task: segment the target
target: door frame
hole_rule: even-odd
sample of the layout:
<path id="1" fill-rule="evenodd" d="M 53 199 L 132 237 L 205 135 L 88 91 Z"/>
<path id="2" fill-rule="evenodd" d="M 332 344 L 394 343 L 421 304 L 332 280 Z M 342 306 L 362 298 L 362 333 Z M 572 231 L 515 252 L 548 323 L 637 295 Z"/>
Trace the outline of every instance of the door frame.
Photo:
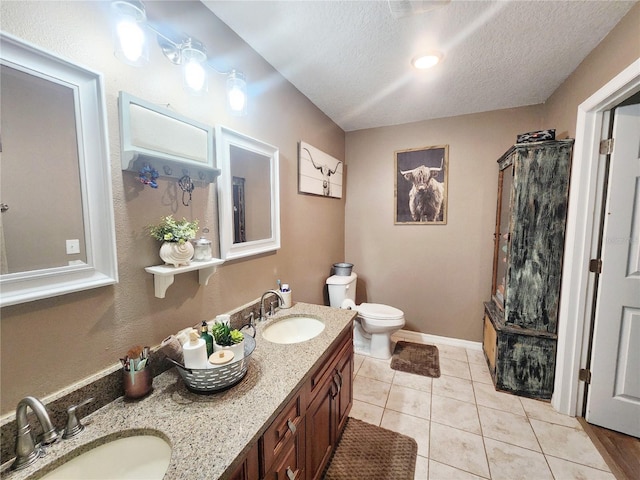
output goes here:
<path id="1" fill-rule="evenodd" d="M 594 277 L 588 270 L 589 261 L 599 234 L 600 214 L 598 207 L 603 185 L 599 167 L 599 146 L 604 122 L 611 109 L 640 90 L 640 57 L 578 106 L 575 143 L 572 166 L 566 232 L 566 243 L 559 311 L 557 356 L 554 391 L 551 404 L 558 412 L 573 416 L 582 416 L 584 400 L 584 385 L 578 378 L 579 370 L 587 365 L 587 355 L 590 338 L 590 322 L 594 289 Z"/>

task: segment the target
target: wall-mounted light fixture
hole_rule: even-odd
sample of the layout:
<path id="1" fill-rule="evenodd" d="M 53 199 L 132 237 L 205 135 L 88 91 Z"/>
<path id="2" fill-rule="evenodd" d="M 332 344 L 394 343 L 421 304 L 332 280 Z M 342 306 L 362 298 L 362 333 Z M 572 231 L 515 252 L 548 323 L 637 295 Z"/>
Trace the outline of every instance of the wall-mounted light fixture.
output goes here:
<path id="1" fill-rule="evenodd" d="M 235 69 L 228 72 L 220 72 L 207 63 L 207 54 L 204 44 L 193 37 L 177 35 L 173 32 L 162 31 L 158 27 L 148 20 L 144 4 L 138 0 L 114 0 L 111 5 L 114 12 L 115 22 L 114 26 L 115 56 L 126 64 L 137 66 L 145 66 L 148 62 L 147 30 L 156 34 L 157 42 L 166 58 L 176 65 L 181 65 L 182 69 L 183 85 L 190 94 L 202 94 L 208 90 L 207 73 L 208 69 L 220 74 L 227 75 L 227 105 L 230 112 L 235 115 L 245 115 L 247 111 L 247 95 L 246 80 L 243 73 Z"/>
<path id="2" fill-rule="evenodd" d="M 142 66 L 148 63 L 148 46 L 145 31 L 147 20 L 145 6 L 139 1 L 133 0 L 129 1 L 121 0 L 115 0 L 111 5 L 114 12 L 114 22 L 113 31 L 115 46 L 114 54 L 117 58 L 125 63 L 135 66 Z"/>

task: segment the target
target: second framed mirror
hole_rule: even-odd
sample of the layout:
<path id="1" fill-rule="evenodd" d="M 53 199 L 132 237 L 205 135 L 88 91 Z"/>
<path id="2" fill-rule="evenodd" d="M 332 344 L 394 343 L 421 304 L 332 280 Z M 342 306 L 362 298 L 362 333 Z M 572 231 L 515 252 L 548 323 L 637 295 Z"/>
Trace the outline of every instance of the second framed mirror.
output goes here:
<path id="1" fill-rule="evenodd" d="M 216 129 L 216 142 L 218 165 L 222 172 L 218 180 L 221 257 L 230 260 L 254 255 L 276 250 L 280 248 L 279 179 L 279 152 L 276 147 L 219 125 Z"/>

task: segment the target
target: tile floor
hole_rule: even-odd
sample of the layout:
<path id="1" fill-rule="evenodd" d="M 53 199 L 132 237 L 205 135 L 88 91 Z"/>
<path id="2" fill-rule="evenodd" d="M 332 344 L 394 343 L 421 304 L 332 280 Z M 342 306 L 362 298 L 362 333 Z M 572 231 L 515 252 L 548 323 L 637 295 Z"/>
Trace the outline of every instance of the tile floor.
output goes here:
<path id="1" fill-rule="evenodd" d="M 378 360 L 359 355 L 355 355 L 353 407 L 350 416 L 410 436 L 416 440 L 418 447 L 415 480 L 427 480 L 503 479 L 507 480 L 526 479 L 538 480 L 553 479 L 615 480 L 614 476 L 576 419 L 558 413 L 547 403 L 495 391 L 482 351 L 437 344 L 439 351 L 441 377 L 436 379 L 392 370 L 389 361 Z"/>

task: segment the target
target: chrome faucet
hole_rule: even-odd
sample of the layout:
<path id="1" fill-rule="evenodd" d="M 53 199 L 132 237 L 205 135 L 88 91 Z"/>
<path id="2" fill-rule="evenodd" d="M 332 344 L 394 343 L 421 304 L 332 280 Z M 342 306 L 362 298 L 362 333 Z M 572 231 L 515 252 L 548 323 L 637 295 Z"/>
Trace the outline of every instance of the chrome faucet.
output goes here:
<path id="1" fill-rule="evenodd" d="M 45 445 L 51 444 L 58 440 L 60 436 L 52 423 L 48 412 L 43 404 L 36 398 L 31 396 L 27 396 L 18 403 L 16 411 L 16 423 L 17 427 L 16 444 L 15 450 L 16 458 L 11 467 L 14 470 L 26 467 L 36 461 L 43 453 L 43 451 L 40 444 Z M 27 407 L 30 407 L 36 416 L 43 429 L 43 434 L 37 439 L 41 442 L 37 444 L 27 419 Z"/>
<path id="2" fill-rule="evenodd" d="M 274 294 L 277 296 L 278 300 L 278 306 L 280 306 L 284 304 L 284 299 L 281 295 L 277 290 L 269 290 L 265 292 L 261 295 L 259 307 L 260 307 L 260 312 L 258 321 L 262 321 L 266 320 L 266 318 L 264 306 L 264 299 L 266 295 L 270 294 Z"/>

